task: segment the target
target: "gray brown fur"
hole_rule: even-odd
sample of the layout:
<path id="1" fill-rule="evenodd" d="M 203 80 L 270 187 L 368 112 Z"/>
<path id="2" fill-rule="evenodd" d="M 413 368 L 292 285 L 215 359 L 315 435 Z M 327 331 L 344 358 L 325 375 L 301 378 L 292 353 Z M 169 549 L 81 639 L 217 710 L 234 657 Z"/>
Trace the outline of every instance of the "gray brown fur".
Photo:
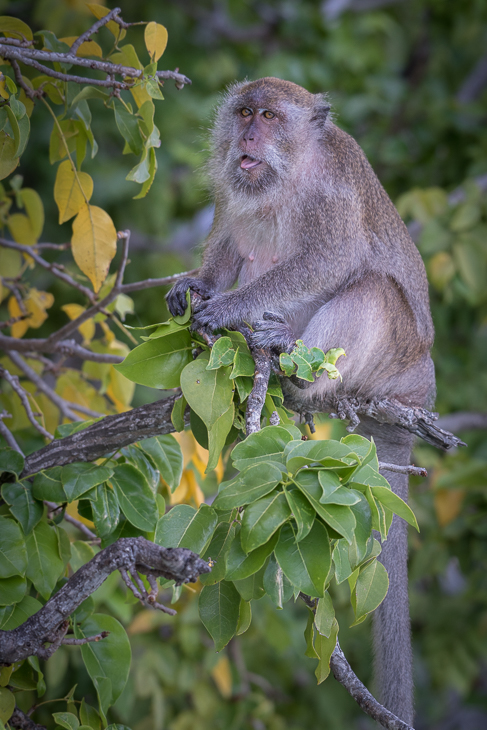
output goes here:
<path id="1" fill-rule="evenodd" d="M 331 121 L 327 100 L 287 81 L 269 78 L 233 86 L 216 113 L 210 169 L 216 206 L 214 224 L 207 241 L 199 280 L 181 280 L 167 297 L 170 310 L 175 314 L 185 305 L 183 294 L 188 287 L 198 289 L 204 298 L 195 313 L 195 326 L 212 330 L 239 325 L 243 321 L 257 323 L 256 345 L 288 350 L 291 342 L 301 337 L 307 345 L 328 349 L 342 346 L 348 355 L 337 362 L 343 382 L 321 378 L 304 391 L 286 382 L 286 401 L 297 410 L 327 411 L 331 406 L 331 396 L 393 397 L 408 405 L 430 405 L 434 396 L 434 370 L 429 354 L 434 334 L 429 305 L 427 281 L 423 262 L 403 223 L 356 141 Z M 383 703 L 410 725 L 413 718 L 411 657 L 407 592 L 407 549 L 405 523 L 395 518 L 382 558 L 391 577 L 391 590 L 375 616 L 378 673 Z M 362 424 L 362 432 L 376 439 L 380 461 L 409 464 L 412 439 L 404 431 L 370 421 Z M 395 474 L 391 479 L 394 490 L 407 499 L 407 478 Z M 285 323 L 263 316 L 265 312 L 277 312 Z M 271 120 L 263 116 L 267 109 L 275 115 Z"/>

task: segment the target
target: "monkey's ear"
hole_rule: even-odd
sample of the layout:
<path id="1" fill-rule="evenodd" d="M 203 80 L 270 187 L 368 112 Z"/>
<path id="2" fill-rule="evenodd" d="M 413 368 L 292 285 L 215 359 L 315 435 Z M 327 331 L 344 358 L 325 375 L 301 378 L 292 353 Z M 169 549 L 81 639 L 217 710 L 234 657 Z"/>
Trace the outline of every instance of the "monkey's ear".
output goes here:
<path id="1" fill-rule="evenodd" d="M 313 116 L 311 118 L 311 122 L 317 122 L 319 126 L 324 125 L 330 111 L 330 105 L 325 102 L 320 102 L 322 103 L 317 104 L 314 110 Z"/>

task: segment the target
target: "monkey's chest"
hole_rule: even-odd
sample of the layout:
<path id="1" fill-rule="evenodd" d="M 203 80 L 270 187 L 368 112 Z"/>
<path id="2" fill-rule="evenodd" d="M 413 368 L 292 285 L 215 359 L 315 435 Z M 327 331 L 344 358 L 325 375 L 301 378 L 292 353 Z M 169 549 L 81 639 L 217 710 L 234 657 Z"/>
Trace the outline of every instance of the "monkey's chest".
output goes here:
<path id="1" fill-rule="evenodd" d="M 285 253 L 282 239 L 274 220 L 269 221 L 260 221 L 256 224 L 250 224 L 238 228 L 235 238 L 238 252 L 242 260 L 242 264 L 239 276 L 239 287 L 261 276 L 278 263 L 284 261 Z"/>

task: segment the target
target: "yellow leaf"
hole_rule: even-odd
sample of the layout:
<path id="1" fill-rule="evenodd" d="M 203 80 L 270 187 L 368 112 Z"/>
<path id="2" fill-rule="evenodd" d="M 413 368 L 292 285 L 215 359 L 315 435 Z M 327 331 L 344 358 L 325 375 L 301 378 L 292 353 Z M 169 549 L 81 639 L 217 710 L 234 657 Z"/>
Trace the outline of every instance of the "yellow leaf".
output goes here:
<path id="1" fill-rule="evenodd" d="M 22 88 L 19 95 L 19 100 L 23 103 L 26 108 L 26 112 L 29 118 L 33 112 L 34 106 L 34 102 L 26 94 L 24 89 Z M 25 85 L 32 89 L 33 85 L 31 81 L 26 77 L 22 75 L 22 80 Z"/>
<path id="2" fill-rule="evenodd" d="M 428 272 L 431 283 L 441 292 L 451 280 L 455 274 L 456 268 L 452 257 L 448 252 L 441 251 L 434 255 L 430 260 L 428 264 Z"/>
<path id="3" fill-rule="evenodd" d="M 222 697 L 227 698 L 231 697 L 232 691 L 232 676 L 230 664 L 227 656 L 223 655 L 218 660 L 218 661 L 211 671 L 211 675 Z"/>
<path id="4" fill-rule="evenodd" d="M 109 21 L 106 26 L 118 41 L 120 41 L 124 38 L 126 34 L 126 30 L 121 28 L 117 23 L 113 21 Z M 86 5 L 97 19 L 100 19 L 109 13 L 110 9 L 98 4 L 87 3 Z"/>
<path id="5" fill-rule="evenodd" d="M 151 101 L 151 98 L 144 85 L 139 83 L 130 89 L 130 90 L 135 102 L 136 102 L 138 109 L 147 101 Z"/>
<path id="6" fill-rule="evenodd" d="M 167 45 L 168 37 L 167 29 L 162 25 L 153 21 L 148 23 L 145 29 L 144 36 L 146 47 L 152 61 L 158 61 L 164 52 Z"/>
<path id="7" fill-rule="evenodd" d="M 94 338 L 96 326 L 93 319 L 89 319 L 77 327 L 83 338 L 85 344 L 89 343 Z M 75 303 L 63 305 L 61 308 L 68 316 L 72 321 L 78 317 L 85 311 L 85 307 Z"/>
<path id="8" fill-rule="evenodd" d="M 50 293 L 42 291 L 33 288 L 29 290 L 28 296 L 24 300 L 24 304 L 27 317 L 11 326 L 11 331 L 12 337 L 21 338 L 29 328 L 37 328 L 41 326 L 48 317 L 46 310 L 50 308 L 54 302 L 54 296 Z M 15 297 L 11 297 L 8 302 L 8 309 L 11 317 L 18 317 L 24 315 Z"/>
<path id="9" fill-rule="evenodd" d="M 434 504 L 437 517 L 440 526 L 444 527 L 454 520 L 460 512 L 465 495 L 465 491 L 461 489 L 437 489 L 434 493 Z"/>
<path id="10" fill-rule="evenodd" d="M 20 192 L 21 198 L 26 210 L 36 241 L 38 240 L 42 233 L 44 222 L 44 210 L 42 201 L 36 190 L 29 188 L 23 188 Z"/>
<path id="11" fill-rule="evenodd" d="M 120 48 L 118 52 L 111 55 L 109 60 L 115 64 L 117 64 L 142 70 L 143 66 L 138 57 L 136 50 L 132 44 L 125 44 Z"/>
<path id="12" fill-rule="evenodd" d="M 2 130 L 0 133 L 0 180 L 5 178 L 19 165 L 19 158 L 13 156 L 16 149 L 16 144 L 13 138 L 9 136 Z"/>
<path id="13" fill-rule="evenodd" d="M 185 469 L 183 472 L 180 483 L 173 493 L 170 494 L 170 504 L 189 503 L 193 502 L 197 507 L 204 502 L 204 496 L 198 484 L 194 473 L 192 469 Z"/>
<path id="14" fill-rule="evenodd" d="M 6 89 L 5 77 L 0 78 L 0 96 L 4 99 L 8 100 L 10 95 L 7 88 Z"/>
<path id="15" fill-rule="evenodd" d="M 7 222 L 8 227 L 13 238 L 17 242 L 26 245 L 31 245 L 35 244 L 37 240 L 29 218 L 25 215 L 21 213 L 14 213 L 8 217 Z"/>
<path id="16" fill-rule="evenodd" d="M 78 213 L 83 206 L 90 200 L 93 192 L 93 180 L 89 174 L 82 172 L 74 172 L 69 160 L 65 160 L 58 167 L 54 189 L 54 198 L 58 206 L 59 212 L 59 224 L 62 224 Z"/>
<path id="17" fill-rule="evenodd" d="M 68 369 L 58 378 L 55 390 L 61 397 L 70 402 L 84 406 L 100 413 L 111 414 L 114 410 L 105 398 L 99 394 L 95 388 L 83 378 L 82 374 L 78 371 Z M 78 413 L 83 419 L 87 419 L 86 414 Z M 72 410 L 77 413 L 75 406 Z"/>
<path id="18" fill-rule="evenodd" d="M 95 293 L 99 290 L 108 273 L 110 263 L 116 252 L 117 235 L 115 227 L 111 218 L 105 211 L 98 207 L 84 204 L 73 223 L 72 250 L 75 261 L 81 270 L 91 280 Z"/>
<path id="19" fill-rule="evenodd" d="M 103 53 L 101 48 L 98 43 L 92 40 L 89 41 L 86 41 L 77 49 L 76 56 L 81 57 L 86 57 L 95 56 L 103 59 Z M 71 47 L 75 41 L 79 36 L 73 36 L 69 37 L 60 38 L 59 40 L 65 43 Z"/>
<path id="20" fill-rule="evenodd" d="M 53 125 L 50 141 L 49 155 L 50 163 L 52 164 L 67 157 L 66 144 L 70 153 L 74 152 L 76 148 L 76 138 L 79 132 L 73 120 L 63 120 L 59 122 L 61 130 L 60 134 L 57 124 Z"/>
<path id="21" fill-rule="evenodd" d="M 33 40 L 33 33 L 29 26 L 21 20 L 17 18 L 9 16 L 0 16 L 0 31 L 7 37 L 13 37 L 22 40 L 25 38 L 29 40 Z"/>
<path id="22" fill-rule="evenodd" d="M 11 328 L 11 336 L 17 338 L 21 338 L 25 333 L 29 327 L 28 319 L 21 319 L 23 320 L 14 323 Z M 11 296 L 8 302 L 8 309 L 11 319 L 24 316 L 24 311 L 23 313 L 15 297 Z"/>
<path id="23" fill-rule="evenodd" d="M 114 403 L 118 413 L 125 412 L 130 409 L 130 405 L 135 389 L 135 384 L 127 379 L 112 366 L 109 373 L 109 384 L 107 390 L 107 394 Z"/>

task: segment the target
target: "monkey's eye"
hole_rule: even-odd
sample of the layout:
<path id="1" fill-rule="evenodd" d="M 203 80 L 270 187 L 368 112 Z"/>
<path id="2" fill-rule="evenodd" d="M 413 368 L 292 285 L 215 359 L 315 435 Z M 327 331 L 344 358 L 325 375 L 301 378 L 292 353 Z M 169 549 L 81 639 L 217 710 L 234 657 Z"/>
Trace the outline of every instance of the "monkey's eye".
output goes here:
<path id="1" fill-rule="evenodd" d="M 248 117 L 252 115 L 252 110 L 248 108 L 243 108 L 240 113 L 244 117 Z"/>
<path id="2" fill-rule="evenodd" d="M 267 110 L 263 112 L 264 119 L 265 118 L 269 120 L 275 117 L 275 114 L 272 112 Z"/>

